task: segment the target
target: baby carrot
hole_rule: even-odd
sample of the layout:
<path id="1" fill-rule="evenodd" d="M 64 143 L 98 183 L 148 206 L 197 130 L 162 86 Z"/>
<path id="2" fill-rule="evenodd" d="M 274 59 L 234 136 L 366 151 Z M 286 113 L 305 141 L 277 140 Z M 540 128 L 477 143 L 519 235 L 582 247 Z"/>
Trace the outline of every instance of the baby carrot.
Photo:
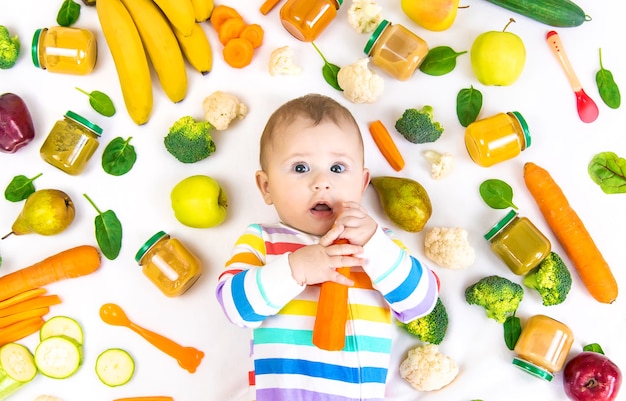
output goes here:
<path id="1" fill-rule="evenodd" d="M 46 315 L 50 309 L 49 307 L 43 307 L 39 308 L 31 309 L 2 317 L 0 317 L 0 330 L 15 323 L 28 319 L 28 318 L 39 317 Z"/>
<path id="2" fill-rule="evenodd" d="M 254 51 L 252 44 L 247 39 L 241 38 L 234 38 L 227 42 L 222 51 L 225 62 L 233 68 L 242 68 L 250 64 Z"/>
<path id="3" fill-rule="evenodd" d="M 572 262 L 589 293 L 598 301 L 604 303 L 612 303 L 618 297 L 618 286 L 608 264 L 601 253 L 578 215 L 572 208 L 562 190 L 554 180 L 547 170 L 533 163 L 529 162 L 524 165 L 523 175 L 526 186 L 536 202 L 547 223 Z"/>
<path id="4" fill-rule="evenodd" d="M 32 317 L 10 325 L 0 330 L 0 347 L 2 345 L 20 340 L 38 331 L 44 323 L 44 320 L 40 317 Z"/>
<path id="5" fill-rule="evenodd" d="M 37 287 L 39 288 L 35 288 L 27 290 L 0 302 L 0 310 L 5 308 L 38 296 L 45 294 L 47 290 L 41 287 Z"/>
<path id="6" fill-rule="evenodd" d="M 369 124 L 369 130 L 374 141 L 381 153 L 395 171 L 399 171 L 403 169 L 405 162 L 399 150 L 393 140 L 388 130 L 380 120 L 377 120 Z"/>
<path id="7" fill-rule="evenodd" d="M 61 303 L 61 298 L 57 295 L 42 295 L 16 304 L 0 310 L 0 317 L 8 316 L 14 314 L 38 308 L 47 307 Z"/>

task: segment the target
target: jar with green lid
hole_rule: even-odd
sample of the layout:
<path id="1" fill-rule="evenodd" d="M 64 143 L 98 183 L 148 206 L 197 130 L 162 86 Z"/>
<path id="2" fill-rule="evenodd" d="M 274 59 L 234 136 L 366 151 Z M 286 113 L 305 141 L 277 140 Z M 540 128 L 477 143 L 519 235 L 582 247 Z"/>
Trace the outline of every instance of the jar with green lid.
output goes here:
<path id="1" fill-rule="evenodd" d="M 283 26 L 290 34 L 300 41 L 311 42 L 315 40 L 322 32 L 335 18 L 337 14 L 337 10 L 341 7 L 343 0 L 288 0 L 280 9 L 280 19 Z"/>
<path id="2" fill-rule="evenodd" d="M 142 268 L 143 274 L 164 294 L 169 297 L 175 297 L 180 295 L 187 291 L 197 280 L 201 274 L 201 265 L 200 260 L 177 239 L 172 237 L 164 231 L 159 231 L 147 240 L 141 247 L 135 255 L 135 259 Z"/>
<path id="3" fill-rule="evenodd" d="M 34 65 L 39 68 L 45 69 L 51 72 L 67 74 L 84 75 L 90 73 L 94 69 L 97 57 L 97 44 L 95 36 L 91 31 L 80 28 L 56 26 L 54 27 L 37 29 L 33 36 L 31 52 Z"/>
<path id="4" fill-rule="evenodd" d="M 77 175 L 81 173 L 99 145 L 99 139 L 102 133 L 102 128 L 83 117 L 71 111 L 67 111 L 63 120 L 57 121 L 45 140 L 40 150 L 41 157 L 47 162 L 71 175 Z"/>
<path id="5" fill-rule="evenodd" d="M 371 57 L 372 63 L 382 69 L 390 75 L 399 80 L 408 80 L 423 61 L 429 51 L 428 44 L 421 38 L 402 25 L 390 23 L 388 20 L 382 20 L 372 34 L 364 49 L 365 54 Z"/>
<path id="6" fill-rule="evenodd" d="M 466 148 L 472 160 L 477 164 L 483 167 L 488 167 L 495 164 L 514 158 L 531 145 L 531 138 L 526 121 L 520 113 L 516 111 L 500 113 L 487 118 L 475 121 L 468 125 L 465 131 L 465 142 Z"/>
<path id="7" fill-rule="evenodd" d="M 551 244 L 548 238 L 526 217 L 520 217 L 515 210 L 510 210 L 507 215 L 491 228 L 484 236 L 491 244 L 491 249 L 509 268 L 514 273 L 518 275 L 525 275 L 540 263 L 544 258 L 548 256 L 551 250 Z"/>

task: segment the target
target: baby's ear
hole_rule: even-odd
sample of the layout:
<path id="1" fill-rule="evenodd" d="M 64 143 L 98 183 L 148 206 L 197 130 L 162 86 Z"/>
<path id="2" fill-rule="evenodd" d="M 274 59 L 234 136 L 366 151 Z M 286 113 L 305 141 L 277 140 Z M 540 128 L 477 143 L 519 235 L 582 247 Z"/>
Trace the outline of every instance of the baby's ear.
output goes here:
<path id="1" fill-rule="evenodd" d="M 260 170 L 255 173 L 256 183 L 258 188 L 264 200 L 267 205 L 271 205 L 273 204 L 270 193 L 269 189 L 269 185 L 268 176 L 266 172 L 262 170 Z"/>
<path id="2" fill-rule="evenodd" d="M 363 171 L 363 188 L 362 193 L 365 193 L 366 190 L 369 185 L 371 177 L 371 173 L 370 173 L 369 169 L 365 168 Z"/>

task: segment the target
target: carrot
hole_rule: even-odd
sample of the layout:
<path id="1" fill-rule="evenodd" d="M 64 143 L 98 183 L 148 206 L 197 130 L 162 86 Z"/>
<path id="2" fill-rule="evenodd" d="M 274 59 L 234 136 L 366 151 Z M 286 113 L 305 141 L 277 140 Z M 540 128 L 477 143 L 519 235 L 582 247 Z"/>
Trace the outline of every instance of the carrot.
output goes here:
<path id="1" fill-rule="evenodd" d="M 48 307 L 42 307 L 40 308 L 31 309 L 2 317 L 0 317 L 0 329 L 4 328 L 12 324 L 34 317 L 40 317 L 45 315 L 49 312 L 50 308 Z"/>
<path id="2" fill-rule="evenodd" d="M 3 317 L 26 311 L 38 308 L 47 307 L 61 303 L 61 298 L 57 295 L 43 295 L 19 303 L 3 309 L 0 309 L 0 317 Z"/>
<path id="3" fill-rule="evenodd" d="M 118 398 L 113 401 L 173 401 L 175 400 L 171 397 L 167 396 L 139 396 L 137 397 Z"/>
<path id="4" fill-rule="evenodd" d="M 221 24 L 219 30 L 217 31 L 219 40 L 222 45 L 226 45 L 229 40 L 239 37 L 242 32 L 246 26 L 246 24 L 242 18 L 238 18 L 234 17 L 228 19 Z"/>
<path id="5" fill-rule="evenodd" d="M 348 287 L 344 285 L 328 281 L 321 285 L 312 337 L 312 341 L 318 348 L 331 351 L 342 350 L 345 346 L 345 335 L 346 323 L 348 315 Z M 336 270 L 347 277 L 350 277 L 350 267 L 341 267 Z M 339 239 L 334 242 L 335 244 L 348 243 L 346 239 Z"/>
<path id="6" fill-rule="evenodd" d="M 381 153 L 395 171 L 399 171 L 403 169 L 405 162 L 399 150 L 393 140 L 388 130 L 380 120 L 377 120 L 369 124 L 369 130 L 374 141 Z"/>
<path id="7" fill-rule="evenodd" d="M 617 283 L 607 263 L 577 213 L 573 210 L 561 189 L 551 176 L 548 171 L 528 161 L 524 166 L 523 172 L 525 184 L 536 202 L 547 223 L 570 259 L 588 291 L 598 301 L 604 303 L 612 303 L 617 298 L 618 292 Z"/>
<path id="8" fill-rule="evenodd" d="M 264 29 L 258 24 L 247 24 L 244 28 L 239 35 L 239 37 L 249 40 L 252 45 L 255 49 L 261 46 L 264 36 Z"/>
<path id="9" fill-rule="evenodd" d="M 209 21 L 215 30 L 215 31 L 219 33 L 222 24 L 229 19 L 236 18 L 243 19 L 237 10 L 231 7 L 221 4 L 215 6 L 213 10 Z"/>
<path id="10" fill-rule="evenodd" d="M 0 346 L 8 343 L 17 341 L 22 339 L 38 331 L 44 323 L 43 318 L 39 317 L 32 317 L 13 324 L 1 329 L 0 332 Z"/>
<path id="11" fill-rule="evenodd" d="M 254 51 L 252 44 L 247 39 L 241 38 L 235 38 L 228 41 L 224 47 L 222 53 L 223 53 L 223 57 L 226 63 L 235 68 L 242 68 L 250 64 Z"/>
<path id="12" fill-rule="evenodd" d="M 260 6 L 259 10 L 263 15 L 267 15 L 281 0 L 267 0 Z"/>
<path id="13" fill-rule="evenodd" d="M 5 308 L 38 296 L 45 294 L 47 290 L 41 287 L 36 288 L 27 290 L 0 302 L 0 310 Z"/>
<path id="14" fill-rule="evenodd" d="M 32 265 L 21 269 L 0 277 L 0 301 L 4 300 L 28 290 L 46 285 L 61 280 L 83 276 L 94 272 L 100 267 L 101 261 L 101 257 L 98 248 L 90 245 L 81 245 L 58 253 Z"/>

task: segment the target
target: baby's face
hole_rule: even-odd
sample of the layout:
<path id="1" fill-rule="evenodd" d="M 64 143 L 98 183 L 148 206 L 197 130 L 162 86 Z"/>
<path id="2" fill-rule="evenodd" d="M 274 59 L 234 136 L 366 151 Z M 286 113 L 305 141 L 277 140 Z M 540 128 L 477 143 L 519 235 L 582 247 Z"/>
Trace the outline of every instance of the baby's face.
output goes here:
<path id="1" fill-rule="evenodd" d="M 358 131 L 347 123 L 340 127 L 332 122 L 323 122 L 317 126 L 312 126 L 310 121 L 301 118 L 281 132 L 276 134 L 268 148 L 266 169 L 257 173 L 257 183 L 266 203 L 273 204 L 282 222 L 299 230 L 316 235 L 323 235 L 331 228 L 341 211 L 343 202 L 352 201 L 360 203 L 370 178 L 369 171 L 364 168 L 363 151 Z"/>

